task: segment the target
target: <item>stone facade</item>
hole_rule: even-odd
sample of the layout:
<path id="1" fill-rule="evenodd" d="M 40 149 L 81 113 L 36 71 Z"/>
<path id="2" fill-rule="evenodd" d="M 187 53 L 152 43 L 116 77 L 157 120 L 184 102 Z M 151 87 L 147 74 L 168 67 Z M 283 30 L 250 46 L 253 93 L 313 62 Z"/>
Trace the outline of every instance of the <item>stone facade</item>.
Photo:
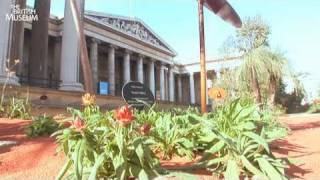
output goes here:
<path id="1" fill-rule="evenodd" d="M 148 86 L 158 100 L 168 101 L 186 104 L 199 104 L 199 71 L 197 68 L 198 64 L 180 65 L 175 63 L 174 59 L 176 52 L 148 26 L 140 19 L 131 18 L 90 11 L 86 12 L 83 11 L 84 0 L 79 0 L 77 5 L 82 13 L 88 52 L 93 75 L 94 88 L 96 93 L 99 94 L 99 87 L 98 83 L 102 81 L 109 83 L 109 94 L 115 96 L 121 96 L 121 91 L 122 87 L 126 82 L 133 81 L 140 81 Z M 13 73 L 9 79 L 9 83 L 15 85 L 23 84 L 30 85 L 30 80 L 41 80 L 37 86 L 67 91 L 75 91 L 79 92 L 83 91 L 83 79 L 79 59 L 79 41 L 76 35 L 75 23 L 71 13 L 70 1 L 66 0 L 65 7 L 65 19 L 60 19 L 51 15 L 48 21 L 48 38 L 45 59 L 40 60 L 39 64 L 46 64 L 43 70 L 46 74 L 39 77 L 30 77 L 29 59 L 32 39 L 32 22 L 23 22 L 24 30 L 22 37 L 23 50 L 21 62 L 16 70 L 17 77 Z M 10 7 L 15 1 L 0 1 L 0 34 L 4 36 L 0 40 L 0 82 L 4 83 L 8 72 L 6 72 L 6 64 L 7 60 L 10 56 L 10 44 L 13 40 L 10 28 L 15 22 L 4 20 L 5 14 L 10 13 Z M 211 69 L 218 72 L 215 64 Z M 37 44 L 33 43 L 33 49 L 37 49 Z"/>

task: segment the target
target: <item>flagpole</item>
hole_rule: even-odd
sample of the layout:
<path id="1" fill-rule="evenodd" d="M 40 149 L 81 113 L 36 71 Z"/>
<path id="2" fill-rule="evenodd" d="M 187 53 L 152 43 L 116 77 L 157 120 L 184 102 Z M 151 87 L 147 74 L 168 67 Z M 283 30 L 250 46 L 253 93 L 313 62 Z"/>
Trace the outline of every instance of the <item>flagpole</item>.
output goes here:
<path id="1" fill-rule="evenodd" d="M 206 86 L 206 72 L 205 53 L 205 42 L 204 23 L 204 14 L 203 12 L 204 0 L 198 0 L 198 5 L 199 23 L 199 27 L 200 45 L 200 73 L 201 99 L 201 113 L 205 113 L 207 112 L 206 101 L 206 95 L 207 91 Z"/>

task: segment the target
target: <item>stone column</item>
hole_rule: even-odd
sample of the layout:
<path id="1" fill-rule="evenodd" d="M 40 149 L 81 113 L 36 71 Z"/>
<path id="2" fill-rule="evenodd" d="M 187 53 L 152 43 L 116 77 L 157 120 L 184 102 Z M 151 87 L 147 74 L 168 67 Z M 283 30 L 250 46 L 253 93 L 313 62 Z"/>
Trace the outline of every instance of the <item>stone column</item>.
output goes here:
<path id="1" fill-rule="evenodd" d="M 143 55 L 139 55 L 137 62 L 137 67 L 136 65 L 137 69 L 137 78 L 139 82 L 144 83 L 144 79 L 143 74 L 144 76 L 143 67 L 143 60 L 144 56 Z"/>
<path id="2" fill-rule="evenodd" d="M 60 79 L 60 66 L 61 60 L 60 62 L 61 54 L 61 45 L 62 41 L 61 37 L 56 37 L 54 40 L 54 50 L 53 48 L 54 54 L 54 63 L 53 67 L 54 75 L 54 79 L 55 81 Z"/>
<path id="3" fill-rule="evenodd" d="M 7 61 L 9 58 L 9 54 L 10 30 L 12 22 L 11 20 L 6 19 L 6 15 L 10 15 L 11 11 L 11 5 L 13 4 L 12 0 L 1 0 L 0 3 L 0 36 L 1 34 L 0 43 L 0 83 L 2 84 L 6 83 L 12 85 L 19 85 L 18 80 L 14 73 L 7 74 L 10 73 L 6 71 L 7 67 Z"/>
<path id="4" fill-rule="evenodd" d="M 165 100 L 168 101 L 169 101 L 169 76 L 168 78 L 169 75 L 167 66 L 164 71 L 165 73 Z"/>
<path id="5" fill-rule="evenodd" d="M 162 64 L 160 66 L 160 98 L 161 100 L 165 100 L 165 66 L 166 65 Z"/>
<path id="6" fill-rule="evenodd" d="M 216 79 L 218 82 L 221 78 L 221 74 L 220 70 L 215 70 L 216 74 Z"/>
<path id="7" fill-rule="evenodd" d="M 98 60 L 98 48 L 99 40 L 92 38 L 90 46 L 90 57 L 92 72 L 93 82 L 94 92 L 97 93 L 98 91 Z"/>
<path id="8" fill-rule="evenodd" d="M 174 74 L 173 70 L 174 66 L 170 66 L 169 69 L 169 100 L 172 102 L 176 101 L 175 100 L 175 85 Z"/>
<path id="9" fill-rule="evenodd" d="M 124 61 L 123 65 L 124 67 L 124 71 L 122 72 L 124 72 L 123 76 L 124 80 L 124 84 L 130 82 L 131 80 L 131 76 L 130 63 L 130 59 L 131 51 L 127 50 L 126 49 L 124 57 Z"/>
<path id="10" fill-rule="evenodd" d="M 155 70 L 154 72 L 155 67 L 154 62 L 155 64 L 154 60 L 151 59 L 148 65 L 148 69 L 149 83 L 149 87 L 154 96 L 156 95 L 155 92 Z"/>
<path id="11" fill-rule="evenodd" d="M 24 36 L 24 22 L 22 21 L 15 21 L 13 22 L 12 33 L 13 35 L 11 40 L 10 57 L 11 60 L 20 60 L 20 62 L 17 66 L 17 70 L 21 75 L 21 70 L 23 67 L 23 54 Z M 15 0 L 15 5 L 20 7 L 20 9 L 25 9 L 26 7 L 26 0 Z"/>
<path id="12" fill-rule="evenodd" d="M 32 23 L 31 38 L 29 58 L 28 69 L 29 67 L 29 83 L 35 85 L 44 85 L 47 81 L 43 79 L 48 79 L 48 56 L 47 58 L 48 50 L 48 35 L 50 10 L 51 0 L 35 0 L 34 7 L 38 16 L 38 21 L 33 21 Z"/>
<path id="13" fill-rule="evenodd" d="M 109 92 L 111 95 L 115 95 L 115 52 L 116 46 L 112 45 L 110 45 L 108 49 L 108 74 L 109 88 Z"/>
<path id="14" fill-rule="evenodd" d="M 65 0 L 65 5 L 64 19 L 63 30 L 62 48 L 61 59 L 61 70 L 60 77 L 62 81 L 61 85 L 60 86 L 60 90 L 75 91 L 83 91 L 83 86 L 79 81 L 79 52 L 80 50 L 79 45 L 79 41 L 76 34 L 76 29 L 75 22 L 73 18 L 71 9 L 71 5 L 69 0 Z M 76 1 L 76 2 L 79 8 L 82 9 L 84 8 L 79 6 L 84 3 L 80 0 Z"/>
<path id="15" fill-rule="evenodd" d="M 195 94 L 194 79 L 194 73 L 192 72 L 190 72 L 189 75 L 190 92 L 190 102 L 191 104 L 195 104 Z"/>
<path id="16" fill-rule="evenodd" d="M 178 83 L 178 102 L 182 102 L 182 83 L 181 76 L 180 73 L 177 77 Z"/>

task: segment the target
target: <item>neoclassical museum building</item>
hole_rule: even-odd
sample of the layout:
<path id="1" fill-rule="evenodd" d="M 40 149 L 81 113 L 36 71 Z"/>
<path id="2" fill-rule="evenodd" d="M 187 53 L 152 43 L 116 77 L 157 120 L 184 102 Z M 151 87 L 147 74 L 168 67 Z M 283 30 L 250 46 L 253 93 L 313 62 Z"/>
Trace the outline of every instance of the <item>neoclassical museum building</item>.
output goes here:
<path id="1" fill-rule="evenodd" d="M 174 49 L 153 31 L 149 26 L 139 19 L 113 15 L 100 12 L 84 11 L 84 0 L 77 0 L 84 24 L 87 47 L 89 56 L 95 90 L 97 94 L 101 93 L 102 83 L 108 84 L 107 94 L 113 96 L 121 96 L 122 85 L 130 81 L 139 81 L 148 86 L 158 100 L 177 102 L 187 104 L 196 104 L 200 102 L 199 63 L 187 64 L 176 63 L 174 59 L 177 54 Z M 77 36 L 75 23 L 73 19 L 69 0 L 65 0 L 64 18 L 60 19 L 50 14 L 50 0 L 36 1 L 35 9 L 26 8 L 25 0 L 0 0 L 0 58 L 1 62 L 0 71 L 0 82 L 4 83 L 6 79 L 9 84 L 34 86 L 65 91 L 83 91 L 83 78 L 79 58 L 79 42 Z M 219 60 L 208 61 L 208 77 L 209 81 L 219 76 L 220 71 L 226 63 Z M 33 21 L 22 21 L 7 18 L 8 15 L 21 13 L 23 9 L 31 9 L 30 14 L 36 12 L 38 19 Z M 15 66 L 15 59 L 20 59 L 20 63 L 16 65 L 14 75 L 7 79 L 8 67 Z M 227 63 L 228 67 L 234 65 L 234 62 Z"/>

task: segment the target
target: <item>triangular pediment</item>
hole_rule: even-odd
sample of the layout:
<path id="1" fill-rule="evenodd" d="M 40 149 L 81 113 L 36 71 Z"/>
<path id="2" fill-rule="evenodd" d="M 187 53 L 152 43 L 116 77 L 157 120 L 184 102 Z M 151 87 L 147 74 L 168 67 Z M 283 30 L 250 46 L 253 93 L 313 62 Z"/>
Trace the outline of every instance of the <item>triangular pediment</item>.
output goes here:
<path id="1" fill-rule="evenodd" d="M 90 11 L 86 11 L 85 17 L 89 19 L 109 27 L 115 30 L 130 36 L 153 46 L 157 48 L 159 48 L 168 52 L 174 56 L 176 55 L 176 52 L 163 40 L 155 33 L 141 20 L 136 18 L 132 18 L 120 16 L 118 16 L 102 13 Z"/>

